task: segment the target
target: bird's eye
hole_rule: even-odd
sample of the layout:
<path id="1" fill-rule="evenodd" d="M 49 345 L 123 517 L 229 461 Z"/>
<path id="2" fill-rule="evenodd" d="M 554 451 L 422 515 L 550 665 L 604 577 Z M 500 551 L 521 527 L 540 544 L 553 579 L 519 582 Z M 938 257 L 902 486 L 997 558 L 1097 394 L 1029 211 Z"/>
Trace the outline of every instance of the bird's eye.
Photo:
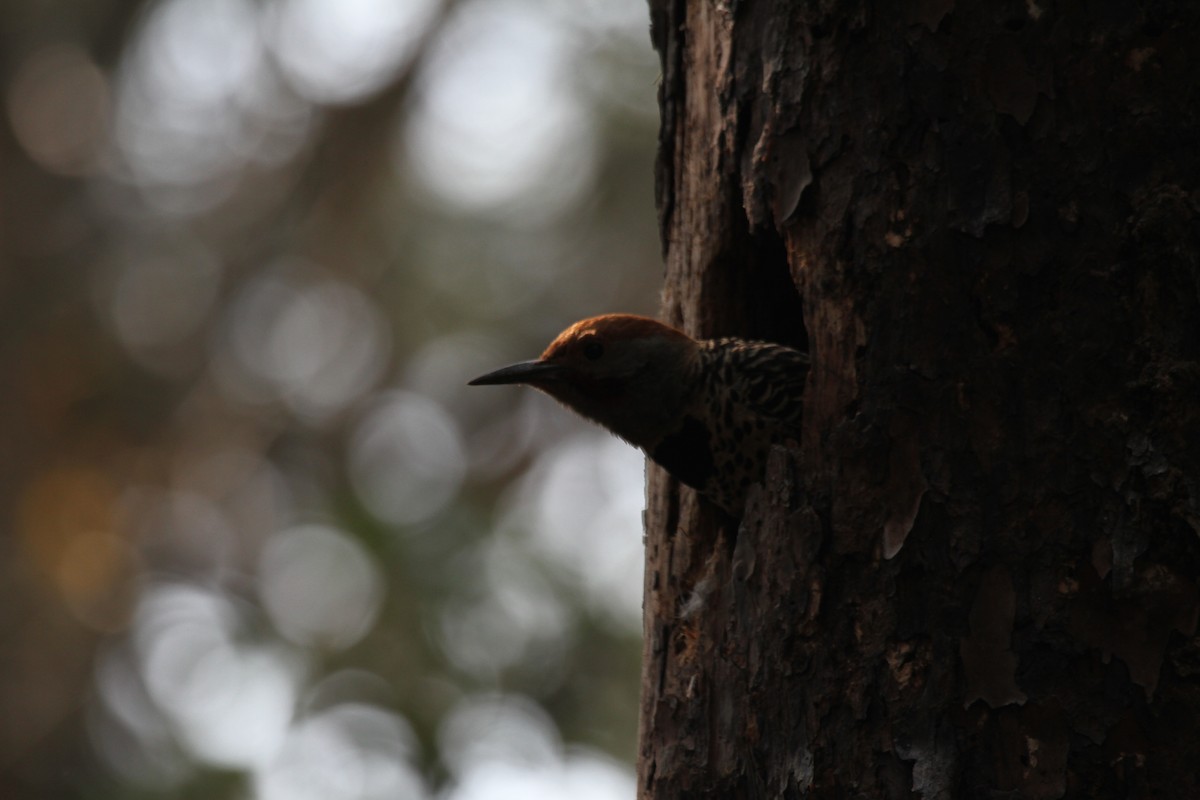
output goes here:
<path id="1" fill-rule="evenodd" d="M 598 360 L 604 354 L 604 348 L 599 340 L 593 338 L 586 341 L 583 346 L 583 353 L 586 358 L 593 361 Z"/>

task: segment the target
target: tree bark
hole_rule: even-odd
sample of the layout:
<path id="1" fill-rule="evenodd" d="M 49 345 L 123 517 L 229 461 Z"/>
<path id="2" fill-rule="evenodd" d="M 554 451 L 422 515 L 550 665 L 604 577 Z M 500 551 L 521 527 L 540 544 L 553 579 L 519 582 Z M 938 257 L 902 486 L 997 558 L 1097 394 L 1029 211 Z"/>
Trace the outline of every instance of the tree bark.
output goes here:
<path id="1" fill-rule="evenodd" d="M 744 335 L 808 347 L 812 354 L 803 442 L 776 452 L 740 523 L 726 521 L 656 467 L 650 466 L 639 791 L 642 798 L 723 797 L 1200 797 L 1200 638 L 1200 143 L 1200 6 L 1184 1 L 1086 3 L 821 0 L 651 0 L 652 37 L 663 63 L 658 199 L 666 265 L 663 318 L 695 335 Z"/>

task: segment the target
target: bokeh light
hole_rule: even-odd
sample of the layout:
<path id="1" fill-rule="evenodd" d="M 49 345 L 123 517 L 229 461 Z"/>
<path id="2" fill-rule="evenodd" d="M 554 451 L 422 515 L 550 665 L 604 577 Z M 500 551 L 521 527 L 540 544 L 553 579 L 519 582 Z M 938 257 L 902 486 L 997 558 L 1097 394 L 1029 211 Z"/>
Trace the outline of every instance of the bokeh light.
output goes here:
<path id="1" fill-rule="evenodd" d="M 15 136 L 28 155 L 42 167 L 52 172 L 69 175 L 86 174 L 95 168 L 106 136 L 110 113 L 110 91 L 107 77 L 80 48 L 60 45 L 48 47 L 27 58 L 12 81 L 7 98 L 9 117 Z"/>
<path id="2" fill-rule="evenodd" d="M 552 720 L 535 704 L 522 697 L 494 695 L 468 698 L 448 715 L 439 733 L 443 752 L 452 753 L 457 757 L 448 765 L 457 780 L 447 797 L 457 800 L 552 800 L 565 797 L 587 800 L 635 796 L 635 783 L 627 770 L 598 754 L 584 749 L 565 753 Z"/>
<path id="3" fill-rule="evenodd" d="M 605 433 L 589 431 L 566 439 L 547 452 L 524 480 L 519 501 L 512 508 L 504 528 L 519 526 L 530 531 L 534 549 L 563 571 L 571 583 L 579 586 L 594 609 L 603 617 L 632 631 L 640 630 L 642 593 L 642 538 L 628 535 L 628 531 L 639 531 L 644 499 L 644 458 L 638 450 Z"/>
<path id="4" fill-rule="evenodd" d="M 655 312 L 660 271 L 652 186 L 657 60 L 650 49 L 643 0 L 123 0 L 99 4 L 0 3 L 7 57 L 0 65 L 0 100 L 12 136 L 0 138 L 0 168 L 5 178 L 0 296 L 9 301 L 0 329 L 1 508 L 0 578 L 7 591 L 0 626 L 0 797 L 105 797 L 111 800 L 341 798 L 631 798 L 640 640 L 642 457 L 527 388 L 468 389 L 470 377 L 536 353 L 573 318 L 608 311 Z"/>
<path id="5" fill-rule="evenodd" d="M 160 211 L 179 214 L 198 213 L 229 197 L 245 159 L 244 132 L 255 123 L 274 116 L 259 114 L 254 85 L 267 79 L 257 5 L 245 0 L 166 0 L 153 7 L 136 35 L 118 77 L 114 173 L 136 183 Z M 304 119 L 286 120 L 283 127 L 302 127 Z"/>
<path id="6" fill-rule="evenodd" d="M 283 401 L 297 416 L 317 422 L 356 399 L 380 377 L 388 351 L 386 324 L 360 290 L 331 279 L 301 277 L 303 266 L 291 271 L 286 265 L 247 285 L 231 304 L 226 333 L 214 362 L 219 380 L 233 398 L 247 402 Z"/>
<path id="7" fill-rule="evenodd" d="M 262 800 L 353 800 L 372 798 L 402 800 L 422 800 L 430 795 L 422 777 L 412 764 L 415 738 L 409 725 L 399 716 L 375 707 L 358 704 L 344 704 L 323 711 L 301 721 L 292 729 L 277 756 L 268 767 L 256 773 L 254 781 L 256 796 Z"/>
<path id="8" fill-rule="evenodd" d="M 378 614 L 383 588 L 379 571 L 370 558 L 353 540 L 326 526 L 312 524 L 281 532 L 266 543 L 260 567 L 261 591 L 265 608 L 276 627 L 284 637 L 297 644 L 323 648 L 342 649 L 360 640 L 372 626 Z"/>
<path id="9" fill-rule="evenodd" d="M 592 178 L 595 156 L 587 110 L 580 105 L 569 78 L 575 70 L 569 50 L 571 43 L 536 4 L 501 0 L 477 4 L 457 16 L 436 49 L 420 93 L 420 110 L 410 118 L 405 157 L 423 181 L 440 199 L 452 206 L 475 211 L 509 210 L 516 203 L 522 215 L 539 217 L 558 212 L 576 199 Z"/>
<path id="10" fill-rule="evenodd" d="M 398 3 L 393 0 L 277 0 L 272 5 L 268 29 L 269 39 L 284 73 L 300 94 L 317 103 L 343 103 L 353 101 L 382 88 L 406 59 L 438 6 L 433 0 L 406 0 Z"/>
<path id="11" fill-rule="evenodd" d="M 468 674 L 493 678 L 503 670 L 525 661 L 535 660 L 544 683 L 555 678 L 571 633 L 569 608 L 555 593 L 550 583 L 539 574 L 530 556 L 504 536 L 486 540 L 456 561 L 457 573 L 462 576 L 475 575 L 483 578 L 444 606 L 441 619 L 442 646 L 453 664 Z"/>
<path id="12" fill-rule="evenodd" d="M 243 641 L 244 617 L 226 596 L 197 586 L 166 584 L 145 592 L 135 623 L 133 639 L 139 664 L 149 696 L 168 721 L 177 742 L 201 760 L 222 766 L 249 768 L 263 763 L 277 751 L 288 729 L 298 688 L 299 664 L 282 648 Z"/>
<path id="13" fill-rule="evenodd" d="M 412 392 L 395 391 L 381 395 L 355 431 L 350 447 L 350 473 L 362 502 L 379 518 L 398 525 L 413 524 L 427 519 L 443 509 L 459 489 L 465 473 L 464 447 L 455 421 L 433 401 Z"/>
<path id="14" fill-rule="evenodd" d="M 220 266 L 209 252 L 200 247 L 173 243 L 169 246 L 139 247 L 114 257 L 111 269 L 102 271 L 102 304 L 110 317 L 117 339 L 139 361 L 153 367 L 189 336 L 197 332 L 217 299 L 222 274 Z"/>

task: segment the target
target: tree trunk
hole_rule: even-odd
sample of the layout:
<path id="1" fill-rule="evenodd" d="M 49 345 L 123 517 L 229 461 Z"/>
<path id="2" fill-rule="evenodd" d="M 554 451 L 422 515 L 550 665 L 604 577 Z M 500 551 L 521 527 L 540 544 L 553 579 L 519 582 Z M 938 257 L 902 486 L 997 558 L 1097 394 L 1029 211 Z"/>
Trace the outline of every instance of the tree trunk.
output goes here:
<path id="1" fill-rule="evenodd" d="M 1200 797 L 1200 589 L 1200 46 L 1200 5 L 1193 2 L 984 3 L 920 0 L 891 4 L 833 0 L 651 0 L 652 35 L 663 64 L 658 200 L 667 267 L 663 318 L 696 335 L 744 335 L 809 347 L 812 355 L 803 442 L 777 451 L 740 524 L 728 522 L 652 466 L 649 495 L 639 792 L 642 798 L 722 797 Z"/>

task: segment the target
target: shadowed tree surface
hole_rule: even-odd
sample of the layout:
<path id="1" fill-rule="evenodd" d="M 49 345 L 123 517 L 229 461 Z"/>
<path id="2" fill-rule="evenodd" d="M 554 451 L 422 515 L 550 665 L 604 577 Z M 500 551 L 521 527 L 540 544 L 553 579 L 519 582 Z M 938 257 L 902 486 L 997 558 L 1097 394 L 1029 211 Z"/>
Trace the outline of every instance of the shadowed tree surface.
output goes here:
<path id="1" fill-rule="evenodd" d="M 652 1 L 652 37 L 663 64 L 658 202 L 667 269 L 663 319 L 695 335 L 755 336 L 811 349 L 804 438 L 798 450 L 775 450 L 762 493 L 753 496 L 739 528 L 652 467 L 649 498 L 639 793 L 643 797 L 1200 797 L 1200 647 L 1196 637 L 1200 567 L 1200 148 L 1200 8 L 1190 3 L 746 2 Z"/>

